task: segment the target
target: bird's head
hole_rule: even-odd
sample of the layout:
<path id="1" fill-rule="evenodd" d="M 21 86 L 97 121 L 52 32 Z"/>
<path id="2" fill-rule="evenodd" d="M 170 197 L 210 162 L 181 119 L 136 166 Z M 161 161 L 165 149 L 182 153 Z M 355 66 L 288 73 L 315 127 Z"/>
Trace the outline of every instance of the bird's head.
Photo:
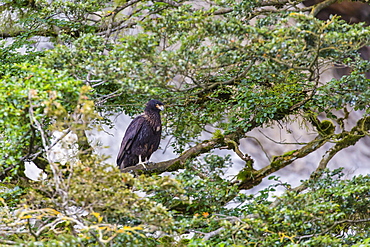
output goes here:
<path id="1" fill-rule="evenodd" d="M 152 110 L 156 111 L 160 111 L 164 110 L 164 105 L 161 101 L 155 100 L 150 100 L 146 105 L 145 111 L 154 111 Z"/>

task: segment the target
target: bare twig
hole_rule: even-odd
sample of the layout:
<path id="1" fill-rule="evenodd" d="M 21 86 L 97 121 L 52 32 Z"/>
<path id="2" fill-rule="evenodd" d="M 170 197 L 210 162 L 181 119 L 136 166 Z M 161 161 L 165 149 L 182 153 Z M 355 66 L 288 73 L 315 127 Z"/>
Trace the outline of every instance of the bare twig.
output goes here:
<path id="1" fill-rule="evenodd" d="M 213 237 L 220 234 L 225 228 L 226 227 L 221 227 L 213 231 L 208 233 L 204 233 L 204 237 L 203 238 L 204 240 L 208 240 Z"/>
<path id="2" fill-rule="evenodd" d="M 10 240 L 0 239 L 0 243 L 8 245 L 15 245 L 18 243 Z M 21 232 L 16 232 L 19 233 Z"/>
<path id="3" fill-rule="evenodd" d="M 100 105 L 103 104 L 110 99 L 122 95 L 122 90 L 120 89 L 117 90 L 107 95 L 105 95 L 97 99 L 95 103 L 96 105 Z"/>
<path id="4" fill-rule="evenodd" d="M 277 141 L 271 138 L 264 133 L 259 129 L 258 131 L 266 138 L 271 141 L 277 144 L 290 145 L 305 145 L 308 143 L 306 142 L 289 142 L 281 141 Z M 253 138 L 255 137 L 248 136 L 248 138 Z"/>
<path id="5" fill-rule="evenodd" d="M 68 135 L 71 131 L 71 129 L 66 129 L 68 130 L 65 130 L 61 136 L 55 140 L 52 144 L 48 146 L 46 150 L 41 150 L 38 152 L 29 156 L 26 160 L 32 161 L 36 159 L 41 153 L 45 151 L 49 151 L 57 144 Z"/>
<path id="6" fill-rule="evenodd" d="M 32 234 L 30 235 L 34 236 L 34 237 L 37 242 L 38 238 L 38 235 L 33 231 L 31 226 L 30 219 L 27 219 L 27 225 L 28 231 Z"/>

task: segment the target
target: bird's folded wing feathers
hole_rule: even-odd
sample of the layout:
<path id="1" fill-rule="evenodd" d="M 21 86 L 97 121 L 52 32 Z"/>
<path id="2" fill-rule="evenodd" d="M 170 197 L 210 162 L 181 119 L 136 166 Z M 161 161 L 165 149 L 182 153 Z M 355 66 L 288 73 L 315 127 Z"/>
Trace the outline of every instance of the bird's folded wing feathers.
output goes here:
<path id="1" fill-rule="evenodd" d="M 127 129 L 124 137 L 121 143 L 121 145 L 117 158 L 117 162 L 119 165 L 122 161 L 125 154 L 130 148 L 134 140 L 136 139 L 139 132 L 143 125 L 143 123 L 145 120 L 146 119 L 142 116 L 139 116 L 133 120 L 129 125 Z"/>

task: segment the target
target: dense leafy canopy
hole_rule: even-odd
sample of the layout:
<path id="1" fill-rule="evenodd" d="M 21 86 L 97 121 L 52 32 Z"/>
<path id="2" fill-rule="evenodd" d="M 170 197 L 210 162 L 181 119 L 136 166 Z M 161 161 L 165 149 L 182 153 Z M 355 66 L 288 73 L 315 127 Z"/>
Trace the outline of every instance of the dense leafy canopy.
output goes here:
<path id="1" fill-rule="evenodd" d="M 370 63 L 359 56 L 358 49 L 370 43 L 370 28 L 361 23 L 349 24 L 335 16 L 326 21 L 318 20 L 309 12 L 325 6 L 302 7 L 299 1 L 171 1 L 99 1 L 23 1 L 5 0 L 0 7 L 0 36 L 4 38 L 0 45 L 0 179 L 0 243 L 6 245 L 41 246 L 174 246 L 316 246 L 320 245 L 343 246 L 369 244 L 369 177 L 365 175 L 343 180 L 341 170 L 327 171 L 327 164 L 337 153 L 369 135 L 370 125 L 370 84 L 364 73 L 370 70 Z M 134 115 L 142 111 L 142 106 L 151 98 L 158 98 L 167 105 L 164 120 L 165 135 L 171 136 L 171 144 L 177 152 L 177 158 L 152 164 L 145 170 L 141 166 L 125 169 L 121 172 L 96 154 L 97 145 L 88 140 L 85 132 L 110 121 L 110 116 L 120 113 Z M 262 170 L 254 168 L 254 159 L 239 150 L 240 141 L 254 128 L 297 121 L 314 136 L 300 148 L 276 155 Z M 252 188 L 273 173 L 314 152 L 327 143 L 332 143 L 309 179 L 294 189 L 271 176 L 275 184 L 253 195 L 246 195 L 242 190 Z M 212 152 L 220 148 L 232 150 L 243 162 L 244 166 L 235 178 L 230 179 L 224 174 L 233 164 L 229 156 L 221 157 Z M 325 82 L 320 80 L 323 73 L 334 65 L 351 67 L 351 74 Z M 30 181 L 23 172 L 28 161 L 45 170 L 48 178 L 38 181 Z M 363 112 L 353 126 L 345 126 L 344 121 L 358 115 L 356 111 Z M 275 186 L 287 189 L 281 197 L 274 197 Z M 40 41 L 47 41 L 48 49 L 40 49 Z M 162 172 L 171 172 L 171 178 L 164 176 Z M 210 132 L 209 138 L 204 138 L 204 132 Z"/>

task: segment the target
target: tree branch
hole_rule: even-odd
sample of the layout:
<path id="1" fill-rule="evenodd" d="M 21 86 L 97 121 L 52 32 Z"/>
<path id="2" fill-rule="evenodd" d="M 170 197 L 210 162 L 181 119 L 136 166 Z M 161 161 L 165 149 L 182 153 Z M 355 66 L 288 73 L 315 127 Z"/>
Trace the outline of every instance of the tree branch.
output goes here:
<path id="1" fill-rule="evenodd" d="M 271 174 L 285 167 L 290 164 L 297 159 L 304 157 L 322 147 L 331 137 L 326 136 L 324 137 L 320 135 L 300 149 L 291 151 L 279 156 L 274 157 L 271 163 L 267 166 L 261 169 L 256 171 L 243 169 L 237 176 L 241 181 L 238 185 L 239 189 L 249 189 L 258 184 L 262 181 L 262 179 Z"/>
<path id="2" fill-rule="evenodd" d="M 319 167 L 322 171 L 326 167 L 329 161 L 340 151 L 350 146 L 354 145 L 363 137 L 367 135 L 367 131 L 369 131 L 370 127 L 370 117 L 364 117 L 357 122 L 356 126 L 353 127 L 350 132 L 342 132 L 342 133 L 338 135 L 343 138 L 337 142 L 334 146 L 327 151 L 321 160 L 318 169 Z"/>
<path id="3" fill-rule="evenodd" d="M 247 159 L 246 166 L 237 176 L 240 181 L 233 184 L 238 186 L 239 189 L 249 189 L 258 184 L 267 176 L 283 168 L 292 163 L 296 159 L 304 157 L 318 149 L 326 143 L 330 138 L 330 136 L 322 136 L 320 135 L 300 149 L 291 151 L 280 156 L 276 156 L 269 165 L 257 171 L 252 168 L 250 164 L 250 159 Z M 193 159 L 201 154 L 206 153 L 215 148 L 227 145 L 226 140 L 230 141 L 235 139 L 235 135 L 225 135 L 225 136 L 204 141 L 187 150 L 178 157 L 170 160 L 156 163 L 151 163 L 145 166 L 145 168 L 142 164 L 121 169 L 122 172 L 142 171 L 142 172 L 147 174 L 156 173 L 161 173 L 167 171 L 173 171 L 184 168 L 186 161 Z M 233 144 L 228 147 L 233 150 Z"/>
<path id="4" fill-rule="evenodd" d="M 314 7 L 313 8 L 310 14 L 313 16 L 316 16 L 321 10 L 338 1 L 339 0 L 327 0 L 325 1 L 324 1 L 318 4 Z"/>
<path id="5" fill-rule="evenodd" d="M 339 134 L 336 138 L 343 138 L 340 140 L 332 147 L 325 153 L 319 164 L 319 165 L 315 171 L 311 173 L 310 178 L 311 180 L 319 176 L 323 170 L 327 167 L 328 163 L 334 156 L 336 154 L 340 151 L 352 145 L 354 145 L 363 137 L 369 133 L 366 132 L 370 130 L 370 117 L 364 117 L 357 122 L 356 126 L 353 127 L 350 132 L 343 132 Z M 299 193 L 308 188 L 306 184 L 302 184 L 293 189 L 295 191 Z"/>
<path id="6" fill-rule="evenodd" d="M 200 143 L 189 149 L 183 153 L 178 157 L 170 160 L 156 163 L 153 163 L 146 165 L 146 169 L 150 173 L 159 173 L 167 171 L 173 171 L 184 168 L 185 162 L 194 158 L 201 154 L 206 153 L 215 148 L 225 145 L 224 138 L 214 138 L 216 139 L 207 140 Z M 121 169 L 122 172 L 128 172 L 140 170 L 143 170 L 144 166 L 142 165 L 138 165 L 136 166 L 132 166 Z"/>
<path id="7" fill-rule="evenodd" d="M 220 234 L 225 228 L 226 227 L 221 227 L 211 232 L 207 233 L 203 233 L 204 235 L 203 240 L 206 240 L 204 241 L 208 240 L 213 237 Z"/>

